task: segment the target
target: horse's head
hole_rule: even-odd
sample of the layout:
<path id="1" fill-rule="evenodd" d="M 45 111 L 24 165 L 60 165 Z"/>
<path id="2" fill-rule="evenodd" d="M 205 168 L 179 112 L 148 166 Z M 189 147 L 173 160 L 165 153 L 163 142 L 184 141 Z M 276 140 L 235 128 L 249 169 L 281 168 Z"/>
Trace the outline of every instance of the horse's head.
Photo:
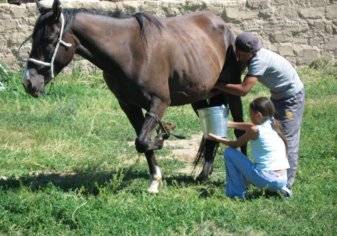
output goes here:
<path id="1" fill-rule="evenodd" d="M 23 84 L 27 92 L 31 95 L 35 97 L 39 96 L 43 90 L 44 86 L 48 84 L 73 58 L 75 51 L 75 40 L 66 32 L 64 32 L 65 24 L 65 20 L 62 11 L 60 0 L 54 0 L 52 8 L 45 8 L 41 6 L 37 0 L 37 4 L 40 14 L 36 22 L 32 36 L 32 47 L 27 64 L 26 69 L 23 75 Z"/>

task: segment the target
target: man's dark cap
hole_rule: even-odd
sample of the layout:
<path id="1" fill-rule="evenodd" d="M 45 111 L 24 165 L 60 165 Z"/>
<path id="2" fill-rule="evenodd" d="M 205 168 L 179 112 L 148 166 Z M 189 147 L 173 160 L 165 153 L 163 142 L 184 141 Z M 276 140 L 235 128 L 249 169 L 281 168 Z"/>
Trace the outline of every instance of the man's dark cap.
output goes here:
<path id="1" fill-rule="evenodd" d="M 246 52 L 255 53 L 262 48 L 262 44 L 260 40 L 253 34 L 249 32 L 241 32 L 237 37 L 235 41 L 235 45 L 238 50 Z"/>

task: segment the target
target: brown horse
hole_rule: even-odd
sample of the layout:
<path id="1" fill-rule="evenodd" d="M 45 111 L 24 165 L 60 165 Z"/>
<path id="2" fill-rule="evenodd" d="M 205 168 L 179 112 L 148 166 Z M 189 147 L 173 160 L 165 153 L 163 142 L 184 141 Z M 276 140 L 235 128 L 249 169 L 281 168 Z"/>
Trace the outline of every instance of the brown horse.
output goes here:
<path id="1" fill-rule="evenodd" d="M 234 48 L 234 36 L 221 18 L 209 12 L 200 12 L 172 18 L 158 19 L 145 13 L 137 13 L 131 16 L 126 16 L 119 12 L 98 12 L 93 10 L 75 9 L 61 9 L 59 0 L 55 0 L 51 9 L 41 8 L 38 3 L 40 14 L 34 27 L 32 48 L 23 79 L 24 87 L 29 94 L 36 97 L 40 95 L 45 85 L 49 82 L 72 60 L 75 53 L 85 58 L 103 70 L 106 83 L 117 99 L 119 103 L 135 130 L 137 135 L 135 142 L 137 151 L 145 154 L 149 167 L 152 180 L 149 191 L 157 193 L 159 183 L 162 177 L 160 169 L 155 159 L 154 150 L 161 148 L 166 134 L 151 136 L 152 131 L 158 125 L 164 130 L 161 119 L 167 107 L 191 103 L 195 109 L 215 104 L 229 103 L 234 120 L 242 121 L 242 105 L 239 97 L 219 95 L 213 97 L 213 88 L 218 79 L 234 83 L 240 83 L 241 68 L 236 59 Z M 213 159 L 215 146 L 214 142 L 207 142 L 206 149 L 206 161 L 201 176 L 208 176 Z M 142 109 L 147 111 L 144 116 Z"/>

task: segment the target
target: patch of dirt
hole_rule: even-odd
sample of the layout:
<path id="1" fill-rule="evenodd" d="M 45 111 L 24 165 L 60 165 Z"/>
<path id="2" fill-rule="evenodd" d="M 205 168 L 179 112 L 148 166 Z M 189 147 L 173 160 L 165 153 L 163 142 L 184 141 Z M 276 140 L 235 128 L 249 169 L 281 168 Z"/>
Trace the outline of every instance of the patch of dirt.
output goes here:
<path id="1" fill-rule="evenodd" d="M 163 149 L 164 148 L 171 150 L 171 151 L 175 157 L 177 159 L 181 161 L 188 162 L 192 163 L 198 150 L 202 135 L 203 134 L 195 134 L 189 139 L 173 139 L 165 140 Z M 128 146 L 132 147 L 133 146 L 134 148 L 134 141 L 130 141 L 129 143 L 128 141 Z"/>
<path id="2" fill-rule="evenodd" d="M 170 158 L 178 160 L 183 162 L 187 164 L 186 165 L 185 167 L 179 170 L 176 171 L 179 173 L 192 174 L 194 166 L 193 162 L 196 156 L 198 150 L 202 135 L 202 133 L 198 134 L 196 134 L 192 135 L 190 139 L 173 139 L 165 140 L 163 148 L 168 149 L 173 153 L 169 156 L 164 157 L 166 158 Z M 197 167 L 194 171 L 194 173 L 199 173 L 201 167 Z M 134 146 L 134 141 L 128 143 L 129 146 Z M 158 160 L 161 157 L 157 157 Z M 132 163 L 131 161 L 130 164 Z"/>
<path id="3" fill-rule="evenodd" d="M 192 174 L 193 175 L 200 172 L 201 166 L 197 166 L 194 170 L 194 166 L 193 161 L 195 160 L 196 156 L 199 146 L 201 140 L 202 134 L 194 134 L 196 135 L 192 135 L 190 139 L 184 139 L 166 140 L 164 144 L 164 148 L 170 149 L 172 153 L 173 154 L 169 156 L 173 159 L 176 159 L 185 163 L 185 167 L 176 171 L 179 173 L 182 173 L 190 175 Z"/>
<path id="4" fill-rule="evenodd" d="M 166 140 L 164 143 L 164 148 L 170 149 L 172 152 L 174 157 L 179 160 L 185 162 L 192 163 L 194 160 L 198 150 L 202 135 L 203 134 L 195 134 L 189 139 L 184 139 Z"/>

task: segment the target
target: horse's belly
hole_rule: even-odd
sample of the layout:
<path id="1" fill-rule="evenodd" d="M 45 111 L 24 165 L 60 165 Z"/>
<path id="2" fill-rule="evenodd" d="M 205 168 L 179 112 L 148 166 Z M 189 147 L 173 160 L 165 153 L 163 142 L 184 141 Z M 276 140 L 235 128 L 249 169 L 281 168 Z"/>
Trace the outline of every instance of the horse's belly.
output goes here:
<path id="1" fill-rule="evenodd" d="M 206 75 L 203 79 L 187 81 L 180 83 L 173 84 L 173 86 L 171 82 L 170 89 L 170 94 L 171 106 L 175 106 L 193 103 L 200 100 L 207 99 L 209 95 L 210 90 L 213 88 L 218 78 L 219 77 L 215 78 L 216 76 L 211 77 L 207 76 Z"/>
<path id="2" fill-rule="evenodd" d="M 199 96 L 194 97 L 188 96 L 188 97 L 183 94 L 178 94 L 171 102 L 170 106 L 179 106 L 193 103 L 197 101 L 207 99 L 207 95 L 203 96 L 202 98 Z"/>
<path id="3" fill-rule="evenodd" d="M 177 93 L 173 93 L 171 97 L 171 106 L 177 106 L 194 103 L 195 102 L 201 100 L 207 99 L 209 93 L 205 92 L 206 93 L 192 94 L 188 94 L 184 92 L 175 92 Z"/>
<path id="4" fill-rule="evenodd" d="M 214 86 L 217 80 L 219 79 L 222 67 L 221 63 L 223 63 L 222 58 L 218 58 L 214 53 L 213 57 L 209 56 L 209 58 L 213 58 L 213 60 L 202 60 L 200 55 L 207 54 L 206 52 L 202 53 L 201 52 L 197 53 L 195 52 L 188 57 L 186 56 L 178 57 L 179 60 L 175 60 L 175 63 L 172 69 L 169 80 L 170 97 L 172 105 L 181 105 L 195 102 L 201 100 L 206 99 L 209 93 Z M 201 58 L 198 61 L 197 58 Z"/>
<path id="5" fill-rule="evenodd" d="M 126 78 L 122 78 L 111 76 L 106 76 L 105 79 L 108 86 L 112 92 L 118 100 L 119 101 L 126 104 L 132 105 L 146 109 L 148 109 L 150 106 L 151 99 L 150 95 L 143 90 L 136 84 L 131 82 Z"/>

